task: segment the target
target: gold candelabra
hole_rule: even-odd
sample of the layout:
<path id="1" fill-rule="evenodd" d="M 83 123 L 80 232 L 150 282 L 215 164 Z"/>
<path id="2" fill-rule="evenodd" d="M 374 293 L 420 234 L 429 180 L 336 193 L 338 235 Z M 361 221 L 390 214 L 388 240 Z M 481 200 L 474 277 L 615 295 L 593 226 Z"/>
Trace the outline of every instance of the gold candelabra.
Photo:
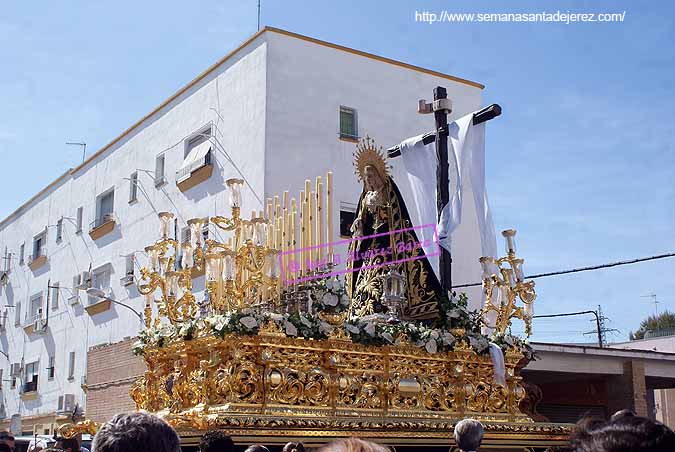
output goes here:
<path id="1" fill-rule="evenodd" d="M 146 327 L 159 326 L 161 317 L 165 317 L 173 324 L 189 321 L 211 313 L 222 313 L 249 308 L 271 311 L 277 310 L 282 299 L 288 302 L 281 292 L 300 293 L 296 284 L 288 291 L 281 280 L 281 266 L 285 269 L 284 280 L 292 281 L 325 269 L 332 255 L 330 240 L 332 236 L 332 173 L 328 172 L 325 189 L 323 179 L 317 176 L 315 188 L 307 179 L 298 202 L 284 191 L 282 201 L 276 196 L 267 200 L 266 211 L 252 211 L 250 219 L 241 218 L 243 180 L 233 178 L 226 181 L 229 192 L 230 217 L 218 216 L 191 219 L 187 221 L 190 239 L 182 243 L 170 234 L 175 215 L 168 212 L 160 212 L 160 239 L 146 248 L 149 264 L 141 269 L 141 278 L 138 285 L 140 291 L 146 298 L 144 314 Z M 204 274 L 208 299 L 200 303 L 192 293 L 192 278 Z M 203 236 L 208 230 L 210 224 L 229 237 L 221 241 Z M 153 303 L 157 304 L 158 317 L 152 319 Z M 159 290 L 160 297 L 157 301 L 154 296 Z"/>
<path id="2" fill-rule="evenodd" d="M 525 334 L 529 337 L 531 333 L 531 324 L 533 313 L 533 306 L 536 296 L 534 289 L 535 281 L 525 281 L 522 267 L 524 260 L 515 256 L 515 240 L 516 230 L 510 229 L 502 232 L 506 245 L 506 256 L 501 258 L 485 256 L 479 259 L 482 267 L 483 277 L 483 286 L 485 297 L 485 303 L 481 311 L 483 322 L 487 328 L 493 328 L 498 334 L 504 334 L 514 318 L 523 320 L 525 324 Z M 523 302 L 523 306 L 516 306 L 518 297 Z"/>

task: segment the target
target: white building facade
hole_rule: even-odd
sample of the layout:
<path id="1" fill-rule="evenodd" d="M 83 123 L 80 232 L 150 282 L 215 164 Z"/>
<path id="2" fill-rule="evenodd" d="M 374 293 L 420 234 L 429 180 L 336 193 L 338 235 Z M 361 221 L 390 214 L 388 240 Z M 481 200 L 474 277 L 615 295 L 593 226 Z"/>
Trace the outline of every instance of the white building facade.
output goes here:
<path id="1" fill-rule="evenodd" d="M 175 212 L 180 235 L 189 218 L 229 214 L 225 180 L 232 177 L 246 178 L 242 212 L 264 209 L 264 199 L 287 190 L 297 194 L 305 180 L 334 171 L 334 240 L 338 240 L 341 209 L 347 212 L 362 191 L 353 174 L 352 159 L 356 139 L 368 135 L 385 148 L 433 128 L 433 117 L 415 113 L 418 98 L 430 98 L 434 86 L 445 86 L 454 105 L 453 119 L 481 108 L 482 85 L 277 29 L 265 28 L 198 77 L 83 163 L 65 173 L 0 223 L 0 252 L 4 252 L 0 304 L 2 315 L 0 350 L 7 355 L 1 367 L 3 428 L 8 428 L 11 417 L 22 418 L 22 432 L 50 433 L 66 412 L 87 411 L 86 386 L 87 351 L 96 346 L 115 343 L 138 334 L 144 302 L 134 284 L 140 266 L 146 263 L 142 249 L 157 238 L 159 211 Z M 478 257 L 480 248 L 475 219 L 466 215 L 454 241 L 459 247 L 454 254 L 455 282 L 479 281 Z M 405 195 L 404 179 L 395 164 L 394 175 Z M 194 280 L 195 290 L 203 290 L 203 277 Z"/>

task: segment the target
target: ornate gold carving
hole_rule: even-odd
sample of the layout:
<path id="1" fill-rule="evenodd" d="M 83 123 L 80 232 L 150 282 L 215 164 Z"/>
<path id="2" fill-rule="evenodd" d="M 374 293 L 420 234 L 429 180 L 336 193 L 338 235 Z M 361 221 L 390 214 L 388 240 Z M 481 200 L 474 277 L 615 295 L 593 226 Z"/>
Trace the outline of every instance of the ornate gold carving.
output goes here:
<path id="1" fill-rule="evenodd" d="M 75 424 L 70 423 L 61 425 L 58 429 L 58 435 L 64 438 L 69 439 L 74 437 L 80 434 L 86 433 L 91 435 L 95 435 L 97 431 L 98 431 L 102 424 L 91 420 L 85 420 L 79 422 Z"/>

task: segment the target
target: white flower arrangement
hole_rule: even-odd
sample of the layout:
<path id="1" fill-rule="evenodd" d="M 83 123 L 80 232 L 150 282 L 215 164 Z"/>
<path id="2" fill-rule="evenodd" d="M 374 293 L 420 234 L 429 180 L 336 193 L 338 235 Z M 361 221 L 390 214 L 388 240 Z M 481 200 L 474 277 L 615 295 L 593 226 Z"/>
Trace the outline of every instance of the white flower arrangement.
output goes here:
<path id="1" fill-rule="evenodd" d="M 488 353 L 489 342 L 494 342 L 503 349 L 516 348 L 522 351 L 527 359 L 535 359 L 534 352 L 526 341 L 509 334 L 488 337 L 478 332 L 480 321 L 475 311 L 468 311 L 466 295 L 441 301 L 441 318 L 431 325 L 420 322 L 394 320 L 380 314 L 345 321 L 341 328 L 350 335 L 352 342 L 367 345 L 379 346 L 408 344 L 416 346 L 431 354 L 451 351 L 458 340 L 465 342 L 478 354 Z M 220 338 L 227 334 L 256 335 L 263 324 L 272 320 L 287 336 L 309 339 L 326 339 L 336 328 L 322 320 L 319 315 L 307 313 L 260 313 L 248 308 L 234 312 L 210 315 L 202 319 L 196 319 L 174 325 L 161 325 L 144 330 L 139 335 L 139 340 L 133 347 L 134 354 L 142 354 L 146 347 L 162 347 L 177 339 L 192 340 L 199 331 L 209 330 Z M 336 277 L 315 282 L 311 294 L 319 312 L 342 312 L 350 305 L 343 283 Z M 461 336 L 455 336 L 456 329 L 462 331 Z"/>

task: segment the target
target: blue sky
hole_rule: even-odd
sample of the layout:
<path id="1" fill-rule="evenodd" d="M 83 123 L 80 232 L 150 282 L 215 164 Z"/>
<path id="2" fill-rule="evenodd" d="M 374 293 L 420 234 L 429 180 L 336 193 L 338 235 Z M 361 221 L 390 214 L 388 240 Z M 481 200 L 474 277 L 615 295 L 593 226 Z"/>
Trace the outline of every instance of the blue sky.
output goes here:
<path id="1" fill-rule="evenodd" d="M 675 133 L 670 121 L 675 69 L 674 28 L 675 7 L 662 2 L 462 2 L 458 1 L 378 2 L 310 2 L 262 0 L 262 23 L 485 83 L 484 104 L 501 103 L 505 114 L 489 125 L 487 140 L 487 177 L 496 228 L 517 227 L 519 250 L 529 274 L 674 251 L 675 231 Z M 4 172 L 0 181 L 0 218 L 5 216 L 82 158 L 80 150 L 63 143 L 86 140 L 90 153 L 98 149 L 256 31 L 256 0 L 243 1 L 81 2 L 9 2 L 4 5 L 0 23 L 0 158 Z M 567 276 L 537 280 L 539 298 L 536 310 L 541 314 L 590 309 L 600 304 L 621 339 L 655 308 L 642 295 L 656 292 L 661 308 L 675 309 L 675 259 Z M 534 24 L 518 23 L 415 23 L 415 11 L 443 11 L 456 12 L 627 12 L 623 23 Z M 587 319 L 536 320 L 534 340 L 577 341 L 593 338 L 580 334 L 594 327 Z"/>

